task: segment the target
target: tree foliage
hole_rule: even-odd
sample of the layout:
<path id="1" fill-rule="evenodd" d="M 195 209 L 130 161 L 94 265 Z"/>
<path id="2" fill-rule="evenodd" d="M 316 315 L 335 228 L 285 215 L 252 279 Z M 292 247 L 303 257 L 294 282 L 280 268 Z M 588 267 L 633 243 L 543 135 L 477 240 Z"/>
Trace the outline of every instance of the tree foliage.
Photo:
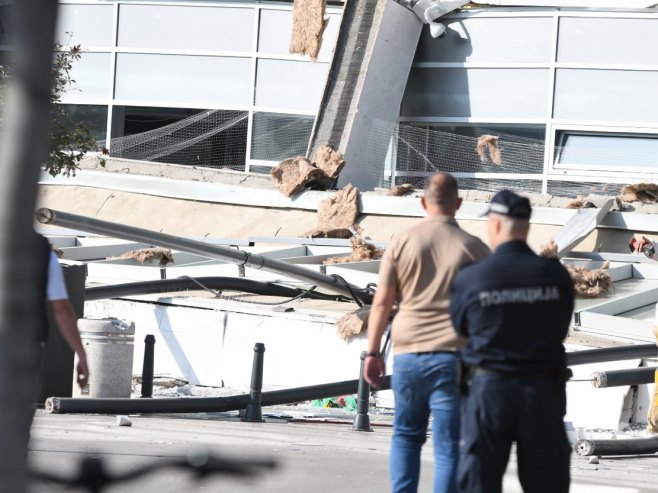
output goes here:
<path id="1" fill-rule="evenodd" d="M 62 95 L 68 91 L 73 90 L 75 80 L 70 77 L 74 62 L 81 58 L 81 49 L 79 45 L 66 48 L 57 43 L 54 48 L 54 55 L 52 69 L 52 88 L 50 98 L 50 125 L 49 136 L 50 146 L 47 160 L 44 164 L 44 168 L 50 175 L 55 176 L 61 174 L 65 176 L 74 176 L 85 154 L 89 152 L 95 152 L 99 150 L 96 140 L 91 136 L 89 128 L 85 122 L 73 122 L 64 106 L 60 104 Z M 4 105 L 4 96 L 8 81 L 11 76 L 11 66 L 0 66 L 0 106 Z M 105 166 L 105 161 L 101 156 L 100 165 Z M 107 154 L 107 149 L 102 149 L 102 155 Z"/>

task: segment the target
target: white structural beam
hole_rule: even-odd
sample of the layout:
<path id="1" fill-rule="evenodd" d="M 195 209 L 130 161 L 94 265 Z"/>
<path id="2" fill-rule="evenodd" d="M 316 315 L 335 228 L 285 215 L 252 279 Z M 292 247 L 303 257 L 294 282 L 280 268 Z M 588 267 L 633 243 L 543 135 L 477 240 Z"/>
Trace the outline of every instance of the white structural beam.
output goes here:
<path id="1" fill-rule="evenodd" d="M 655 6 L 656 2 L 649 0 L 558 0 L 548 1 L 526 0 L 488 0 L 481 5 L 505 6 L 514 7 L 522 6 L 527 7 L 544 7 L 589 8 L 593 9 L 598 8 L 610 8 L 629 9 L 650 8 Z"/>

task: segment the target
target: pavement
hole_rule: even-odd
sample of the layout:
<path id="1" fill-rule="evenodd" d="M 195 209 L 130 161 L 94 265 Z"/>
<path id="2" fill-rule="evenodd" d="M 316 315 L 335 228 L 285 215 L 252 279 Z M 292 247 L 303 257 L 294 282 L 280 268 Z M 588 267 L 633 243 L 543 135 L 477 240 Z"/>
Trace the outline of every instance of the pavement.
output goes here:
<path id="1" fill-rule="evenodd" d="M 35 415 L 29 457 L 32 469 L 63 475 L 74 474 L 81 456 L 100 456 L 110 472 L 123 472 L 197 451 L 209 451 L 230 459 L 247 461 L 273 459 L 279 466 L 256 477 L 246 479 L 216 475 L 197 480 L 190 472 L 167 468 L 138 479 L 102 490 L 108 492 L 136 493 L 197 492 L 300 492 L 323 493 L 390 491 L 388 481 L 388 458 L 392 428 L 390 413 L 371 413 L 372 432 L 352 431 L 353 413 L 340 409 L 327 409 L 298 406 L 263 408 L 265 422 L 243 422 L 236 413 L 214 413 L 128 416 L 132 426 L 120 426 L 116 415 L 51 414 L 39 409 Z M 596 464 L 574 454 L 572 458 L 572 493 L 634 493 L 658 491 L 658 456 L 604 457 Z M 429 439 L 422 453 L 421 492 L 432 491 L 432 447 Z M 516 461 L 512 456 L 504 482 L 504 492 L 513 493 L 522 491 L 516 479 Z M 84 491 L 70 488 L 57 489 L 52 483 L 34 483 L 33 492 Z M 536 452 L 541 455 L 541 443 Z"/>

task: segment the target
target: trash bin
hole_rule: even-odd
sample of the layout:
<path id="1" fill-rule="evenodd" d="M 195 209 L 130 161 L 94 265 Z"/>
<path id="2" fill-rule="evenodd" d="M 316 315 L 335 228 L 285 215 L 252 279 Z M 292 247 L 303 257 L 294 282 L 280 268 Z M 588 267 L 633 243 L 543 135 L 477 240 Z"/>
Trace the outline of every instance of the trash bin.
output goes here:
<path id="1" fill-rule="evenodd" d="M 75 382 L 75 370 L 73 375 L 74 383 L 73 397 L 87 396 L 97 398 L 127 398 L 131 397 L 135 323 L 111 318 L 106 319 L 82 319 L 78 321 L 78 325 L 82 342 L 87 354 L 87 359 L 90 373 L 89 380 L 88 392 L 83 393 Z M 77 355 L 75 363 L 77 366 Z"/>

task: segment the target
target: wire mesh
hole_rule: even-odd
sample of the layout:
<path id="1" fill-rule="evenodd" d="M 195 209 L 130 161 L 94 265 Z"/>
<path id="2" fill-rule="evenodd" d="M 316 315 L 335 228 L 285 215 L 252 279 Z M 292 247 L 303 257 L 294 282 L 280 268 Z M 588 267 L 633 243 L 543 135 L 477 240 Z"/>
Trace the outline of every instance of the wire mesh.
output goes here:
<path id="1" fill-rule="evenodd" d="M 246 158 L 247 112 L 219 110 L 208 110 L 160 128 L 137 134 L 111 139 L 110 150 L 113 157 L 147 161 L 161 162 L 217 168 L 226 168 L 243 170 Z"/>

